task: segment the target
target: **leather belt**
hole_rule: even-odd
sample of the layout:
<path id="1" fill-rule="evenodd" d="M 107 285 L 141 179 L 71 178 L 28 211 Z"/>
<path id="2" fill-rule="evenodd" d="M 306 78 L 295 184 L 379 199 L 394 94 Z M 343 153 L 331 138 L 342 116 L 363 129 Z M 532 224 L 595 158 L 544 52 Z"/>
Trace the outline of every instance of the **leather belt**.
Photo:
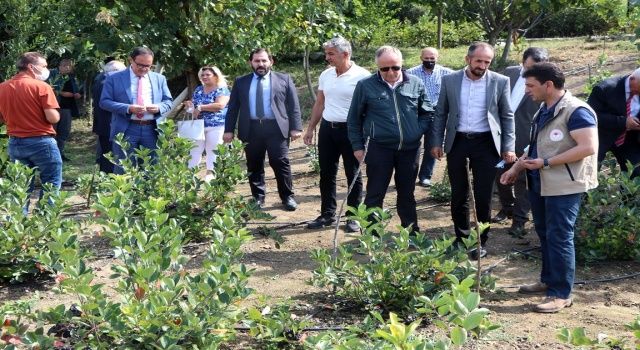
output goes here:
<path id="1" fill-rule="evenodd" d="M 467 132 L 469 133 L 461 132 L 457 132 L 456 135 L 468 139 L 473 139 L 482 137 L 491 136 L 491 132 L 489 131 L 485 132 Z"/>
<path id="2" fill-rule="evenodd" d="M 268 122 L 274 122 L 277 120 L 270 118 L 263 118 L 259 119 L 251 119 L 250 121 L 253 123 L 260 124 L 264 124 Z"/>
<path id="3" fill-rule="evenodd" d="M 131 119 L 130 122 L 137 125 L 149 125 L 153 124 L 154 121 L 152 120 L 141 120 Z"/>
<path id="4" fill-rule="evenodd" d="M 347 128 L 347 122 L 331 122 L 324 119 L 322 119 L 322 123 L 327 126 L 334 129 L 342 129 Z"/>

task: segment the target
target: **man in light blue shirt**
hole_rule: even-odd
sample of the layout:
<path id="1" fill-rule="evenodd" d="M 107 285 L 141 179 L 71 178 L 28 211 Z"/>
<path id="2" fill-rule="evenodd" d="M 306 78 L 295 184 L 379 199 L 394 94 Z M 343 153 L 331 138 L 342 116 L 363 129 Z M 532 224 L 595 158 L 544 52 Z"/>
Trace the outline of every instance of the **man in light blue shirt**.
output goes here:
<path id="1" fill-rule="evenodd" d="M 452 70 L 437 64 L 439 55 L 437 49 L 432 47 L 427 47 L 421 50 L 421 56 L 422 64 L 407 70 L 407 73 L 417 76 L 422 80 L 425 86 L 427 95 L 430 101 L 434 106 L 437 105 L 440 89 L 442 77 L 452 72 Z M 435 163 L 435 159 L 431 157 L 426 147 L 428 143 L 425 136 L 424 142 L 425 150 L 422 162 L 418 176 L 420 186 L 429 187 L 431 184 L 431 179 Z M 432 124 L 430 119 L 429 126 Z"/>

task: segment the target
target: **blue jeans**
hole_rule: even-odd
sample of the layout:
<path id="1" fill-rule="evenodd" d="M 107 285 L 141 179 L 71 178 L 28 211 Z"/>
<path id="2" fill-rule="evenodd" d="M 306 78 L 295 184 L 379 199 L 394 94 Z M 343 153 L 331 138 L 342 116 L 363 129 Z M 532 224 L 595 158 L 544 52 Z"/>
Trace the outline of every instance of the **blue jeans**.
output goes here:
<path id="1" fill-rule="evenodd" d="M 548 286 L 547 295 L 565 299 L 569 298 L 574 283 L 575 271 L 574 229 L 582 198 L 583 193 L 554 196 L 541 196 L 539 178 L 529 176 L 530 184 L 529 196 L 535 229 L 540 239 L 542 254 L 542 262 L 541 281 Z"/>
<path id="2" fill-rule="evenodd" d="M 31 137 L 21 138 L 11 137 L 9 141 L 8 150 L 11 161 L 17 161 L 31 168 L 37 168 L 40 174 L 40 178 L 42 185 L 51 184 L 55 190 L 60 189 L 62 180 L 62 160 L 55 138 L 50 136 L 40 136 L 36 137 Z M 29 194 L 34 190 L 34 178 L 32 178 L 29 187 Z M 28 200 L 24 208 L 25 214 L 28 212 L 29 202 Z M 43 193 L 42 190 L 38 196 L 42 199 Z"/>
<path id="3" fill-rule="evenodd" d="M 144 125 L 140 125 L 129 122 L 129 126 L 124 133 L 124 138 L 129 144 L 129 148 L 127 152 L 129 156 L 132 160 L 133 164 L 140 166 L 140 160 L 135 157 L 134 150 L 143 147 L 152 150 L 151 155 L 152 161 L 155 157 L 155 149 L 157 149 L 157 136 L 156 127 L 154 124 Z M 125 154 L 120 146 L 116 143 L 114 138 L 112 145 L 112 151 L 115 159 L 120 160 L 125 158 Z M 114 167 L 114 174 L 123 174 L 124 172 L 123 168 L 116 164 Z"/>
<path id="4" fill-rule="evenodd" d="M 428 127 L 424 137 L 424 151 L 421 165 L 419 170 L 418 177 L 420 181 L 427 179 L 431 179 L 436 160 L 435 158 L 431 157 L 429 145 L 429 141 L 427 137 L 431 128 L 432 122 L 430 119 L 428 122 Z"/>

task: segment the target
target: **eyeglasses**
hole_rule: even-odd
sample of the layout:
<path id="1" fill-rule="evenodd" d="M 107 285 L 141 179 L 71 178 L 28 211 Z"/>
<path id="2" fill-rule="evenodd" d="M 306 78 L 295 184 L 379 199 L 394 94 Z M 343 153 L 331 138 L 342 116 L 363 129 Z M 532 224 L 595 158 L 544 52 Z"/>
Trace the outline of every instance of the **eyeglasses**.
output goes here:
<path id="1" fill-rule="evenodd" d="M 153 65 L 149 65 L 141 64 L 135 61 L 132 61 L 140 68 L 144 68 L 142 69 L 149 68 Z"/>
<path id="2" fill-rule="evenodd" d="M 390 70 L 397 71 L 401 70 L 402 67 L 398 66 L 390 66 L 388 67 L 383 67 L 379 68 L 379 71 L 384 72 L 388 72 Z"/>

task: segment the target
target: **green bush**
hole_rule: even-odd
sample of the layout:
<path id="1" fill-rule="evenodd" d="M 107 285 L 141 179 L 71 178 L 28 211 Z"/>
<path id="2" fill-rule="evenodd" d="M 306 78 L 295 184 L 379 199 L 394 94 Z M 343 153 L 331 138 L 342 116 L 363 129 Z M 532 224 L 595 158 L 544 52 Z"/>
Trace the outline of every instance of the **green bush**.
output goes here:
<path id="1" fill-rule="evenodd" d="M 415 313 L 421 296 L 433 296 L 452 286 L 454 280 L 462 280 L 475 274 L 476 268 L 468 261 L 466 250 L 453 247 L 454 238 L 430 240 L 424 235 L 411 236 L 406 229 L 402 229 L 399 235 L 393 235 L 385 230 L 390 215 L 377 208 L 368 209 L 362 204 L 355 213 L 354 219 L 358 220 L 363 228 L 364 235 L 357 237 L 357 245 L 341 245 L 335 259 L 327 249 L 317 249 L 313 251 L 312 258 L 319 266 L 313 272 L 312 283 L 318 287 L 331 286 L 337 289 L 337 294 L 356 304 L 371 308 L 379 308 L 387 312 L 396 312 L 406 316 Z M 485 276 L 484 285 L 491 287 L 493 281 L 489 276 Z M 372 223 L 367 219 L 373 215 L 380 217 L 380 221 Z M 474 245 L 475 239 L 469 239 L 464 243 L 469 247 Z"/>
<path id="2" fill-rule="evenodd" d="M 309 338 L 304 343 L 314 349 L 346 349 L 433 350 L 446 350 L 452 347 L 459 348 L 472 338 L 477 339 L 500 327 L 490 322 L 487 318 L 489 310 L 485 308 L 479 308 L 480 295 L 470 290 L 474 282 L 471 277 L 459 282 L 453 275 L 447 275 L 452 283 L 447 290 L 437 294 L 434 298 L 420 297 L 421 306 L 418 310 L 422 317 L 434 322 L 444 333 L 445 337 L 438 339 L 430 339 L 416 333 L 417 328 L 422 324 L 423 318 L 418 319 L 406 326 L 394 312 L 389 313 L 389 322 L 386 322 L 378 312 L 371 312 L 373 318 L 367 317 L 361 326 L 352 327 L 346 332 L 325 332 Z"/>
<path id="3" fill-rule="evenodd" d="M 55 273 L 57 269 L 55 263 L 58 259 L 58 255 L 49 250 L 49 245 L 56 244 L 62 246 L 61 254 L 68 254 L 67 248 L 73 250 L 77 245 L 77 237 L 79 230 L 78 223 L 61 215 L 70 208 L 65 202 L 70 193 L 56 191 L 47 186 L 44 197 L 40 200 L 30 215 L 24 215 L 23 207 L 29 198 L 27 191 L 33 176 L 33 171 L 24 165 L 4 159 L 0 164 L 3 174 L 0 178 L 0 250 L 0 280 L 14 283 L 43 274 Z"/>
<path id="4" fill-rule="evenodd" d="M 119 204 L 127 208 L 128 216 L 139 216 L 144 212 L 140 204 L 150 197 L 161 198 L 168 201 L 166 206 L 169 217 L 176 219 L 178 224 L 184 231 L 187 238 L 192 239 L 206 238 L 211 231 L 212 225 L 211 217 L 226 210 L 234 216 L 234 220 L 240 221 L 242 217 L 250 217 L 256 214 L 240 196 L 235 195 L 235 186 L 245 179 L 245 171 L 241 168 L 243 150 L 241 142 L 235 141 L 230 145 L 219 145 L 217 160 L 215 166 L 215 178 L 208 183 L 197 177 L 198 169 L 189 169 L 187 164 L 192 143 L 188 140 L 177 137 L 174 123 L 170 121 L 160 125 L 156 162 L 151 163 L 149 149 L 136 150 L 136 156 L 144 162 L 144 167 L 135 167 L 130 159 L 125 159 L 122 163 L 125 175 L 100 175 L 91 184 L 90 177 L 84 177 L 80 183 L 79 193 L 86 195 L 91 191 L 94 202 L 112 198 L 117 195 L 116 191 L 120 190 L 128 193 L 127 201 Z M 118 140 L 125 150 L 129 147 L 120 136 Z M 97 208 L 103 214 L 105 209 Z"/>
<path id="5" fill-rule="evenodd" d="M 36 313 L 24 307 L 1 309 L 0 319 L 8 320 L 12 327 L 2 329 L 2 338 L 7 344 L 35 346 L 42 348 L 64 347 L 100 349 L 214 349 L 234 336 L 233 327 L 242 315 L 236 304 L 253 292 L 247 287 L 248 271 L 239 261 L 242 255 L 240 246 L 252 238 L 246 230 L 240 229 L 230 216 L 215 215 L 212 219 L 216 228 L 211 234 L 212 240 L 207 254 L 198 272 L 187 272 L 188 258 L 183 252 L 184 233 L 174 219 L 170 219 L 166 209 L 167 200 L 151 198 L 139 204 L 143 209 L 142 215 L 119 224 L 127 209 L 117 204 L 127 199 L 127 192 L 120 189 L 117 199 L 111 203 L 105 212 L 115 223 L 106 227 L 104 234 L 111 238 L 117 262 L 113 264 L 111 279 L 116 282 L 112 292 L 95 281 L 95 273 L 78 254 L 64 254 L 55 247 L 51 248 L 62 257 L 57 262 L 61 268 L 56 278 L 58 292 L 76 296 L 78 306 L 69 308 L 62 304 Z M 44 330 L 52 326 L 55 331 L 45 334 Z M 105 200 L 100 204 L 104 210 Z"/>
<path id="6" fill-rule="evenodd" d="M 610 167 L 609 175 L 600 171 L 598 188 L 588 192 L 584 199 L 578 220 L 575 238 L 577 257 L 583 261 L 606 260 L 625 260 L 640 259 L 640 222 L 638 218 L 640 214 L 640 177 L 631 179 L 631 172 L 621 172 L 618 167 Z M 629 169 L 633 169 L 632 165 L 628 163 Z"/>
<path id="7" fill-rule="evenodd" d="M 583 327 L 579 327 L 571 329 L 563 328 L 558 331 L 557 335 L 558 339 L 565 343 L 581 347 L 581 349 L 601 349 L 624 350 L 636 350 L 640 349 L 640 316 L 637 316 L 635 320 L 625 325 L 625 328 L 632 333 L 635 339 L 635 345 L 628 345 L 628 340 L 617 338 L 599 337 L 596 339 L 592 339 L 588 337 L 584 328 Z"/>

